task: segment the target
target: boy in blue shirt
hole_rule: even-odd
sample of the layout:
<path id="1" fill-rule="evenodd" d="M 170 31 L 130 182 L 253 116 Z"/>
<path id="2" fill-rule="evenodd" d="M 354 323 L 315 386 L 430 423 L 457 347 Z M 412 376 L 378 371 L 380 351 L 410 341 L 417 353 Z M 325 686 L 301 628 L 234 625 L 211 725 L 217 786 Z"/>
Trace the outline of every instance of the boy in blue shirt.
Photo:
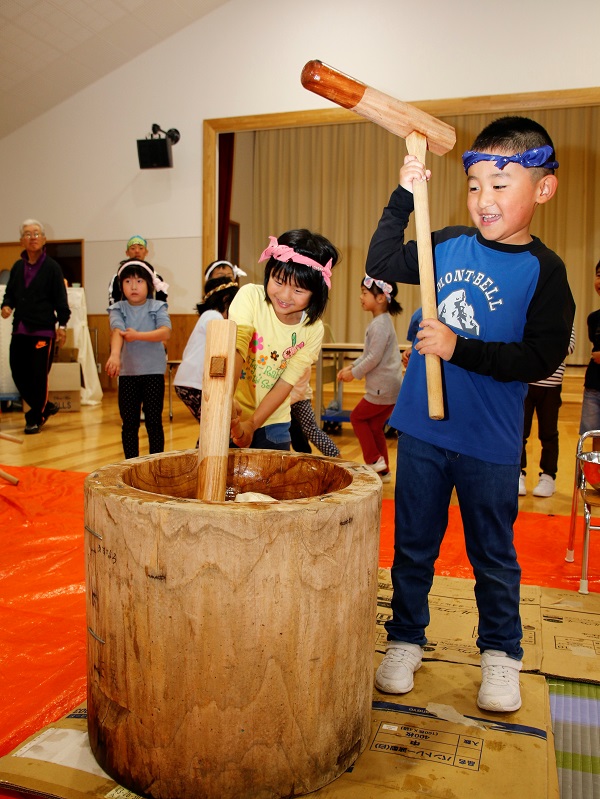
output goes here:
<path id="1" fill-rule="evenodd" d="M 513 525 L 517 515 L 524 400 L 528 385 L 553 373 L 567 354 L 575 308 L 563 261 L 528 232 L 536 207 L 551 200 L 557 188 L 556 163 L 552 141 L 542 125 L 523 117 L 502 117 L 486 127 L 463 157 L 468 193 L 467 206 L 475 228 L 451 226 L 433 234 L 438 318 L 422 320 L 399 398 L 389 423 L 399 430 L 395 512 L 395 557 L 391 572 L 393 587 L 392 618 L 386 625 L 388 640 L 385 656 L 375 676 L 379 691 L 404 694 L 413 688 L 413 673 L 420 667 L 429 617 L 428 596 L 434 574 L 434 565 L 446 529 L 451 492 L 456 489 L 464 528 L 466 549 L 473 569 L 479 618 L 477 645 L 481 653 L 482 681 L 476 703 L 484 710 L 510 712 L 521 707 L 519 679 L 523 654 L 519 608 L 521 572 L 513 542 Z M 372 238 L 366 266 L 369 275 L 389 281 L 419 283 L 416 241 L 404 242 L 404 232 L 413 209 L 412 182 L 429 179 L 431 173 L 413 156 L 407 155 L 400 171 L 400 180 Z M 442 360 L 445 406 L 444 420 L 433 420 L 428 417 L 424 357 L 432 352 Z"/>

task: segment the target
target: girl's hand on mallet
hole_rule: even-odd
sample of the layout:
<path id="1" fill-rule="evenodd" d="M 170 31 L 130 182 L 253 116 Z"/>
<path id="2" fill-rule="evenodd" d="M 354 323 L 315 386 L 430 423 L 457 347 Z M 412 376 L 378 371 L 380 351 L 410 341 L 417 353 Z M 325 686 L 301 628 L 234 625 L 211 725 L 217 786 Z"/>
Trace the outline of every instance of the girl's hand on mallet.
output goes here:
<path id="1" fill-rule="evenodd" d="M 245 421 L 237 421 L 234 425 L 232 422 L 231 433 L 231 437 L 234 444 L 239 448 L 249 447 L 252 441 L 253 435 L 255 428 L 250 419 Z"/>
<path id="2" fill-rule="evenodd" d="M 447 361 L 452 357 L 456 344 L 457 338 L 457 334 L 450 328 L 437 319 L 424 319 L 420 324 L 419 330 L 417 334 L 417 342 L 414 348 L 421 355 L 434 354 Z"/>
<path id="3" fill-rule="evenodd" d="M 254 426 L 250 419 L 246 422 L 242 422 L 241 417 L 241 407 L 238 401 L 234 398 L 232 404 L 232 411 L 230 432 L 231 438 L 235 445 L 240 448 L 250 446 L 254 431 Z"/>

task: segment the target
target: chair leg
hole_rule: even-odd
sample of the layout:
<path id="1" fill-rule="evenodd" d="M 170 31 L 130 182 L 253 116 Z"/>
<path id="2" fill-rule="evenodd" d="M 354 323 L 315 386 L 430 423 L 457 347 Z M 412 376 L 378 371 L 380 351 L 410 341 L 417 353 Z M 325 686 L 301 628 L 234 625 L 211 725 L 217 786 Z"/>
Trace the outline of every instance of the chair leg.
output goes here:
<path id="1" fill-rule="evenodd" d="M 587 502 L 584 501 L 584 534 L 582 560 L 582 570 L 579 591 L 582 594 L 588 594 L 588 568 L 589 546 L 589 539 L 591 520 L 591 509 Z"/>
<path id="2" fill-rule="evenodd" d="M 578 493 L 579 495 L 577 469 L 576 467 L 571 510 L 570 527 L 569 536 L 565 560 L 567 562 L 574 562 L 574 541 L 575 537 L 578 512 Z"/>

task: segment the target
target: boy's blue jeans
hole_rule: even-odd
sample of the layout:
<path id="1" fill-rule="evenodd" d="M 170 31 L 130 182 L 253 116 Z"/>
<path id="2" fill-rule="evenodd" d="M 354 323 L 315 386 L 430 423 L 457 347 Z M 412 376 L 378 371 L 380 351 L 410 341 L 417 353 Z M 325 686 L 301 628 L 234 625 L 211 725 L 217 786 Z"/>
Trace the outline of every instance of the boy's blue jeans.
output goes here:
<path id="1" fill-rule="evenodd" d="M 430 621 L 428 596 L 433 580 L 434 566 L 448 522 L 448 511 L 452 490 L 456 488 L 465 534 L 466 549 L 476 579 L 475 592 L 479 616 L 477 645 L 481 651 L 492 649 L 503 651 L 513 658 L 522 659 L 522 629 L 519 610 L 521 572 L 513 542 L 513 526 L 518 510 L 519 465 L 498 465 L 439 448 L 400 432 L 398 442 L 395 500 L 395 555 L 391 573 L 394 591 L 391 605 L 394 617 L 385 624 L 389 639 L 426 645 L 425 629 Z"/>

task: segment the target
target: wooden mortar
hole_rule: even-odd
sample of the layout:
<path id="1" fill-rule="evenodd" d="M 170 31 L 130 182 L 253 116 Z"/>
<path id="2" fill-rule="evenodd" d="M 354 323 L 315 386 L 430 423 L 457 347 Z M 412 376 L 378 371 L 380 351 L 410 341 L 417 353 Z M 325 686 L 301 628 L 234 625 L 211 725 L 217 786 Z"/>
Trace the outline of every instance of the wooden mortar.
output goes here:
<path id="1" fill-rule="evenodd" d="M 85 501 L 88 649 L 88 730 L 92 750 L 100 765 L 120 784 L 140 795 L 164 799 L 270 799 L 311 793 L 341 775 L 367 746 L 370 733 L 381 492 L 381 480 L 371 469 L 348 461 L 273 451 L 231 450 L 228 460 L 227 494 L 255 491 L 276 497 L 276 503 L 203 502 L 195 498 L 198 464 L 197 450 L 146 456 L 102 468 L 85 479 Z"/>

